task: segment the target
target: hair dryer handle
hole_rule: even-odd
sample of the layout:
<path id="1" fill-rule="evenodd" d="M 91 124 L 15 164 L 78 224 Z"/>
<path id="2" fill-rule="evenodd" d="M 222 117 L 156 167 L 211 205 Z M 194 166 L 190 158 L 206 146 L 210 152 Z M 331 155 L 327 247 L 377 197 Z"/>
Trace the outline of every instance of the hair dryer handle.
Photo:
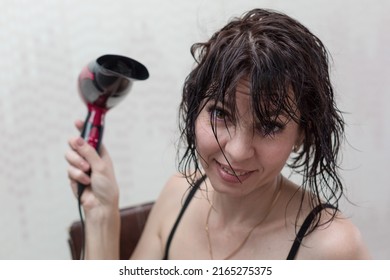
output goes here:
<path id="1" fill-rule="evenodd" d="M 96 124 L 87 120 L 90 119 L 91 112 L 88 115 L 82 131 L 81 136 L 87 143 L 93 147 L 99 152 L 99 150 L 103 134 L 103 124 Z"/>
<path id="2" fill-rule="evenodd" d="M 98 153 L 102 139 L 104 127 L 104 119 L 105 111 L 100 109 L 94 108 L 89 108 L 85 123 L 82 131 L 81 136 L 88 144 L 95 148 Z M 78 195 L 81 196 L 86 186 L 78 182 Z"/>

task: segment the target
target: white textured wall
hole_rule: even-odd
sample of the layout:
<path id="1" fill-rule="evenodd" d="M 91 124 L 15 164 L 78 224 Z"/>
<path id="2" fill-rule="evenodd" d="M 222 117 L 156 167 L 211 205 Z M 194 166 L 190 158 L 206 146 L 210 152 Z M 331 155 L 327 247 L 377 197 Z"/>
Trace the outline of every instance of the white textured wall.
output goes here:
<path id="1" fill-rule="evenodd" d="M 347 111 L 347 132 L 351 146 L 345 148 L 344 176 L 350 198 L 358 206 L 346 205 L 345 210 L 360 228 L 375 259 L 390 259 L 390 196 L 388 163 L 390 154 L 389 94 L 390 60 L 389 50 L 390 2 L 385 0 L 333 1 L 297 0 L 293 1 L 231 0 L 225 1 L 161 0 L 82 0 L 2 0 L 0 11 L 0 189 L 0 259 L 70 259 L 70 254 L 67 245 L 67 229 L 71 222 L 78 218 L 77 206 L 69 188 L 64 157 L 68 137 L 77 133 L 73 126 L 74 119 L 85 117 L 86 109 L 77 94 L 76 80 L 80 70 L 85 64 L 103 54 L 114 53 L 130 56 L 144 63 L 149 69 L 151 75 L 148 81 L 135 83 L 131 94 L 116 108 L 108 113 L 104 141 L 109 148 L 115 163 L 117 176 L 121 187 L 121 206 L 155 199 L 168 176 L 175 171 L 176 111 L 179 102 L 182 83 L 192 64 L 189 48 L 193 42 L 207 38 L 217 27 L 221 27 L 232 15 L 239 15 L 250 8 L 257 7 L 275 8 L 295 17 L 320 36 L 333 55 L 333 75 L 342 110 Z"/>

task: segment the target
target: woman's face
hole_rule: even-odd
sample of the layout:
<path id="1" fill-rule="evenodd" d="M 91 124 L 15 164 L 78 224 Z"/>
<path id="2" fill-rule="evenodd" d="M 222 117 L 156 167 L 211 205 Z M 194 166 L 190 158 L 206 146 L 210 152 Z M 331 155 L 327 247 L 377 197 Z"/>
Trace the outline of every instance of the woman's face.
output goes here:
<path id="1" fill-rule="evenodd" d="M 234 124 L 230 118 L 231 112 L 221 104 L 217 103 L 213 100 L 209 101 L 203 108 L 195 123 L 196 147 L 203 167 L 213 187 L 216 191 L 236 196 L 247 195 L 260 188 L 274 183 L 289 157 L 293 147 L 301 142 L 301 135 L 298 124 L 286 116 L 280 115 L 271 123 L 264 123 L 260 120 L 254 120 L 250 100 L 249 82 L 245 80 L 241 80 L 236 89 L 236 103 L 238 115 Z M 217 134 L 218 142 L 213 131 L 213 124 Z"/>

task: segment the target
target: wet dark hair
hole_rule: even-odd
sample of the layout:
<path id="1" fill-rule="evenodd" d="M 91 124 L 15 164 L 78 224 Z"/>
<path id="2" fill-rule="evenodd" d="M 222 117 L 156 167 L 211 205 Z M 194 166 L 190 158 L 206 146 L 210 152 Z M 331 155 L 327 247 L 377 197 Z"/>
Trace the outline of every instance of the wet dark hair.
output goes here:
<path id="1" fill-rule="evenodd" d="M 223 103 L 233 117 L 236 118 L 235 92 L 237 84 L 243 77 L 249 80 L 251 101 L 254 119 L 270 124 L 280 114 L 285 114 L 298 123 L 304 137 L 298 151 L 294 153 L 288 165 L 293 171 L 302 175 L 302 188 L 310 191 L 310 200 L 312 208 L 324 202 L 332 204 L 337 211 L 339 199 L 343 194 L 343 186 L 339 175 L 338 154 L 344 134 L 344 123 L 341 113 L 336 106 L 334 94 L 329 75 L 329 59 L 327 50 L 321 41 L 299 22 L 284 14 L 271 10 L 255 9 L 246 13 L 240 18 L 234 18 L 224 27 L 213 35 L 208 42 L 193 44 L 191 52 L 196 62 L 194 68 L 187 77 L 184 85 L 182 100 L 179 111 L 181 140 L 184 145 L 184 151 L 179 157 L 179 169 L 193 185 L 195 176 L 201 169 L 196 149 L 195 122 L 205 103 L 210 100 Z M 319 224 L 320 216 L 318 216 L 309 233 Z M 334 211 L 329 222 L 334 218 Z"/>

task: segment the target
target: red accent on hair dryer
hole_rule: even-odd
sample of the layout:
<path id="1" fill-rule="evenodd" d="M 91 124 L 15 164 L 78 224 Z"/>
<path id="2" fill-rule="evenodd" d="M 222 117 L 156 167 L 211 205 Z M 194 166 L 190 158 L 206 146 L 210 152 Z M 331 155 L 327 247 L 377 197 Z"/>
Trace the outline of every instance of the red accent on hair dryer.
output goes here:
<path id="1" fill-rule="evenodd" d="M 116 55 L 103 55 L 96 60 L 88 64 L 80 73 L 78 81 L 79 94 L 87 106 L 88 112 L 81 135 L 86 141 L 98 151 L 102 139 L 104 124 L 104 118 L 107 111 L 119 103 L 129 92 L 132 86 L 133 81 L 147 79 L 149 75 L 147 68 L 139 62 L 127 57 Z M 80 196 L 85 187 L 79 183 L 79 194 Z"/>

